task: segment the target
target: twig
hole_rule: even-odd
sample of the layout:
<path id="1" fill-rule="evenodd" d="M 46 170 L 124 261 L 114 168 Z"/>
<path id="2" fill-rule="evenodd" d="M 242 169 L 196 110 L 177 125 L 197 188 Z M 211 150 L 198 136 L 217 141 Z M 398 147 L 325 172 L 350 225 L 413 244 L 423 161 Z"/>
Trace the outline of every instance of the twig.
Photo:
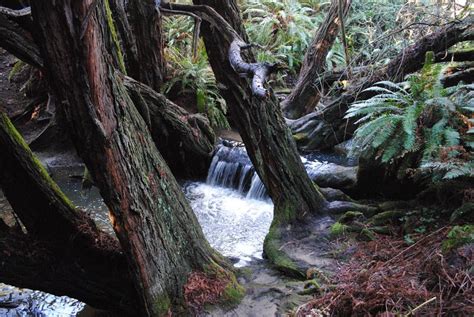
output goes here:
<path id="1" fill-rule="evenodd" d="M 436 296 L 432 298 L 419 305 L 410 311 L 406 316 L 408 316 L 413 315 L 416 311 L 420 309 L 426 305 L 436 300 L 437 298 Z"/>
<path id="2" fill-rule="evenodd" d="M 424 237 L 418 241 L 414 244 L 405 249 L 389 260 L 382 265 L 382 267 L 392 262 L 397 258 L 413 248 L 419 244 L 424 241 L 428 238 L 440 232 L 446 228 L 446 226 L 445 226 L 441 228 Z"/>

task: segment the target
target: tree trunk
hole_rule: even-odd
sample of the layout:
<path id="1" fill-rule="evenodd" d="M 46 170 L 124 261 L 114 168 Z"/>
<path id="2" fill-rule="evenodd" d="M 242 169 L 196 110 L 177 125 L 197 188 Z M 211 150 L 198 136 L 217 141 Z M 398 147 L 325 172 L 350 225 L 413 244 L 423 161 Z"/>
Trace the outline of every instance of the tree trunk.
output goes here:
<path id="1" fill-rule="evenodd" d="M 161 20 L 161 13 L 156 9 L 154 0 L 129 0 L 127 10 L 129 17 L 129 22 L 135 39 L 138 52 L 138 61 L 137 68 L 128 69 L 130 76 L 158 91 L 162 83 L 165 70 L 165 65 L 163 55 L 163 44 Z"/>
<path id="2" fill-rule="evenodd" d="M 318 30 L 305 55 L 304 61 L 299 74 L 297 82 L 290 94 L 282 104 L 283 110 L 287 118 L 295 119 L 313 111 L 317 105 L 321 97 L 321 92 L 323 84 L 319 77 L 325 70 L 326 57 L 334 42 L 341 27 L 341 22 L 339 18 L 339 0 L 332 0 L 330 7 L 325 19 Z M 343 16 L 349 11 L 351 0 L 344 1 Z"/>
<path id="3" fill-rule="evenodd" d="M 474 39 L 474 26 L 472 17 L 463 21 L 450 24 L 433 33 L 422 38 L 412 45 L 406 48 L 401 52 L 385 67 L 373 71 L 367 70 L 368 74 L 362 75 L 351 83 L 347 91 L 331 102 L 321 110 L 309 114 L 296 120 L 289 120 L 289 124 L 297 140 L 300 149 L 309 151 L 329 149 L 335 145 L 348 139 L 357 127 L 353 122 L 343 118 L 349 106 L 356 100 L 361 100 L 372 96 L 361 91 L 382 80 L 400 81 L 408 74 L 418 71 L 423 65 L 426 52 L 431 51 L 437 53 L 445 51 L 457 43 Z"/>
<path id="4" fill-rule="evenodd" d="M 87 215 L 73 206 L 52 180 L 16 130 L 6 115 L 0 112 L 0 186 L 18 217 L 26 229 L 27 233 L 3 226 L 0 229 L 0 252 L 2 259 L 0 266 L 0 281 L 18 286 L 41 290 L 61 296 L 66 295 L 76 298 L 98 308 L 117 312 L 121 314 L 134 314 L 138 301 L 138 295 L 134 290 L 126 261 L 116 240 L 99 230 Z"/>
<path id="5" fill-rule="evenodd" d="M 140 113 L 147 123 L 152 137 L 155 143 L 173 172 L 173 175 L 180 177 L 201 177 L 206 175 L 208 170 L 214 149 L 216 138 L 214 133 L 207 118 L 200 114 L 191 114 L 182 108 L 173 103 L 164 96 L 145 85 L 127 77 L 124 82 L 133 101 Z"/>
<path id="6" fill-rule="evenodd" d="M 194 271 L 219 274 L 230 289 L 237 287 L 231 272 L 225 270 L 226 264 L 218 254 L 210 248 L 195 217 L 180 188 L 150 137 L 145 123 L 127 94 L 124 84 L 125 77 L 112 68 L 105 48 L 110 46 L 111 37 L 107 31 L 104 8 L 101 1 L 94 7 L 95 0 L 75 2 L 61 1 L 51 2 L 32 2 L 33 15 L 42 38 L 42 51 L 51 82 L 62 102 L 60 109 L 65 114 L 75 146 L 86 164 L 110 210 L 114 228 L 130 267 L 133 281 L 139 296 L 141 316 L 159 316 L 167 313 L 171 305 L 179 305 L 183 300 L 183 290 L 189 274 Z"/>
<path id="7" fill-rule="evenodd" d="M 11 20 L 7 14 L 0 11 L 0 46 L 14 55 L 18 58 L 27 63 L 39 68 L 43 67 L 42 59 L 40 55 L 38 47 L 35 44 L 30 33 L 23 29 L 18 24 Z"/>
<path id="8" fill-rule="evenodd" d="M 250 158 L 259 176 L 266 187 L 275 205 L 272 229 L 265 242 L 265 252 L 270 259 L 279 269 L 297 274 L 297 269 L 290 259 L 279 249 L 284 231 L 289 229 L 284 225 L 296 223 L 307 216 L 321 213 L 326 206 L 326 200 L 310 180 L 304 168 L 289 130 L 285 123 L 280 107 L 272 92 L 268 98 L 259 98 L 254 95 L 247 79 L 241 78 L 234 70 L 229 61 L 229 49 L 234 40 L 239 39 L 238 35 L 226 21 L 208 6 L 186 6 L 173 4 L 173 8 L 184 11 L 198 12 L 208 22 L 202 24 L 202 32 L 210 62 L 219 85 L 223 88 L 221 92 L 227 103 L 233 120 L 236 125 L 243 140 Z M 212 5 L 214 1 L 200 0 L 195 0 L 195 3 Z M 219 9 L 234 10 L 232 6 L 225 6 L 223 1 Z M 238 13 L 222 14 L 231 16 Z"/>
<path id="9" fill-rule="evenodd" d="M 193 115 L 168 100 L 164 96 L 142 84 L 131 85 L 132 80 L 126 80 L 126 84 L 130 84 L 128 90 L 135 104 L 144 118 L 152 134 L 153 139 L 175 175 L 181 177 L 201 177 L 206 175 L 212 155 L 216 139 L 208 121 L 201 115 Z M 112 27 L 119 36 L 120 43 L 116 42 L 117 38 L 113 38 L 111 45 L 107 50 L 114 55 L 114 62 L 117 68 L 123 69 L 134 78 L 145 78 L 149 75 L 145 68 L 139 68 L 138 55 L 136 43 L 126 16 L 122 0 L 108 0 L 109 7 L 113 15 L 113 20 L 107 17 L 108 28 Z M 16 56 L 35 66 L 43 65 L 43 60 L 40 54 L 39 49 L 28 32 L 23 31 L 5 17 L 6 26 L 22 35 L 22 41 L 14 36 L 10 36 L 13 40 L 6 38 L 7 44 L 0 39 L 0 45 Z M 118 62 L 122 57 L 125 67 Z M 0 13 L 0 30 L 2 27 L 2 17 Z M 30 48 L 23 54 L 24 47 Z"/>

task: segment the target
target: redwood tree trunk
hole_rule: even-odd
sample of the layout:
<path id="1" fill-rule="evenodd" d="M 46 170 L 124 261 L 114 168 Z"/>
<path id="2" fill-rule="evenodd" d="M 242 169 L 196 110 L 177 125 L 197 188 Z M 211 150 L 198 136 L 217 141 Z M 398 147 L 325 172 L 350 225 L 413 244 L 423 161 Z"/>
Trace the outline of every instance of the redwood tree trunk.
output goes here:
<path id="1" fill-rule="evenodd" d="M 163 40 L 162 33 L 161 16 L 160 11 L 156 9 L 154 0 L 128 0 L 127 14 L 129 15 L 129 21 L 137 47 L 138 55 L 138 63 L 134 66 L 138 67 L 128 69 L 130 76 L 139 81 L 149 86 L 158 91 L 163 81 L 163 77 L 165 70 L 165 65 L 163 55 Z"/>
<path id="2" fill-rule="evenodd" d="M 144 118 L 155 142 L 163 156 L 175 175 L 181 177 L 201 177 L 206 175 L 214 149 L 216 139 L 208 120 L 202 116 L 191 114 L 168 100 L 156 91 L 141 83 L 130 85 L 128 90 L 135 105 Z M 117 33 L 120 43 L 111 42 L 107 50 L 115 57 L 123 55 L 127 74 L 134 78 L 147 80 L 150 72 L 138 60 L 137 42 L 125 12 L 124 0 L 108 0 L 112 15 L 112 20 L 108 22 L 107 28 L 113 25 Z M 43 59 L 30 33 L 20 27 L 0 13 L 0 30 L 4 30 L 5 37 L 0 36 L 0 45 L 16 56 L 37 67 L 43 64 Z M 161 44 L 154 50 L 150 40 L 142 39 L 142 44 L 147 54 L 155 54 L 157 58 L 162 59 Z M 117 68 L 121 68 L 116 57 L 113 61 Z M 145 17 L 135 19 L 141 24 L 144 23 Z M 151 71 L 161 71 L 160 67 L 152 67 Z M 138 3 L 135 5 L 142 7 L 145 3 Z M 156 22 L 159 29 L 161 20 Z M 140 10 L 140 15 L 148 11 Z M 148 8 L 151 13 L 155 10 Z M 125 82 L 131 83 L 132 79 Z M 117 45 L 121 51 L 117 51 Z"/>
<path id="3" fill-rule="evenodd" d="M 156 316 L 166 314 L 171 304 L 179 304 L 183 298 L 183 288 L 190 272 L 197 271 L 223 270 L 224 262 L 209 246 L 196 219 L 179 186 L 149 135 L 145 123 L 127 94 L 123 75 L 111 68 L 105 47 L 110 47 L 111 36 L 106 31 L 104 7 L 101 1 L 93 9 L 94 0 L 81 1 L 38 1 L 32 3 L 33 15 L 42 38 L 42 51 L 51 82 L 62 102 L 60 109 L 65 114 L 75 146 L 86 164 L 110 210 L 114 228 L 130 267 L 135 287 L 139 295 L 140 308 L 143 316 Z M 229 285 L 234 286 L 229 277 Z"/>
<path id="4" fill-rule="evenodd" d="M 116 312 L 120 314 L 134 315 L 139 295 L 135 292 L 126 261 L 116 240 L 99 230 L 91 219 L 84 212 L 77 210 L 58 188 L 33 154 L 5 114 L 0 112 L 0 186 L 21 222 L 25 226 L 27 233 L 0 225 L 0 281 L 18 286 L 41 290 L 61 296 L 66 295 L 79 299 L 97 308 Z"/>
<path id="5" fill-rule="evenodd" d="M 304 61 L 299 74 L 297 82 L 290 94 L 282 104 L 283 110 L 287 118 L 295 119 L 313 111 L 317 105 L 321 97 L 321 90 L 323 85 L 319 76 L 325 71 L 326 57 L 332 47 L 334 42 L 341 27 L 341 22 L 339 18 L 339 0 L 332 0 L 330 7 L 325 19 L 319 28 L 305 55 Z M 346 15 L 349 10 L 351 0 L 344 1 L 343 15 Z"/>

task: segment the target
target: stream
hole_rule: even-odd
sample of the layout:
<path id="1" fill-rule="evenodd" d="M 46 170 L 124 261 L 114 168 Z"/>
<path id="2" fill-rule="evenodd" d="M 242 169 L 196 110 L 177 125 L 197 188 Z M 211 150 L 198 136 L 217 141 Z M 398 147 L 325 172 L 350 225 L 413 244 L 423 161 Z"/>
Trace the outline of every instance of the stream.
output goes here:
<path id="1" fill-rule="evenodd" d="M 183 190 L 195 213 L 211 246 L 232 260 L 235 266 L 244 267 L 262 259 L 263 241 L 272 221 L 273 205 L 266 192 L 247 155 L 244 147 L 224 141 L 224 145 L 220 145 L 212 161 L 206 181 L 187 181 L 181 182 Z M 0 283 L 0 316 L 50 316 L 54 317 L 77 316 L 84 307 L 83 303 L 69 297 L 59 297 L 37 291 L 16 288 Z M 53 177 L 65 194 L 79 207 L 91 215 L 101 229 L 113 234 L 106 208 L 96 187 L 86 191 L 81 189 L 81 180 L 70 176 L 82 173 L 82 168 L 60 167 L 52 167 L 50 162 L 46 162 Z M 311 179 L 325 179 L 330 174 L 337 174 L 337 169 L 347 169 L 348 163 L 334 156 L 312 154 L 301 158 Z M 344 184 L 355 176 L 342 173 L 345 175 L 340 183 Z"/>

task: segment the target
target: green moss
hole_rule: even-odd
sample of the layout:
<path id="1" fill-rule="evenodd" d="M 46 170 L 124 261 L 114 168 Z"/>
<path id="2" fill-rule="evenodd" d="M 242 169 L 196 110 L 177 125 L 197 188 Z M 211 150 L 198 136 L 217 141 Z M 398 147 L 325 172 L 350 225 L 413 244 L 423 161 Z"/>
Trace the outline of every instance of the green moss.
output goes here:
<path id="1" fill-rule="evenodd" d="M 446 239 L 443 243 L 442 247 L 444 251 L 449 251 L 460 247 L 467 244 L 474 243 L 474 225 L 466 225 L 462 226 L 454 226 L 448 234 Z"/>
<path id="2" fill-rule="evenodd" d="M 362 212 L 354 211 L 348 211 L 339 218 L 338 222 L 344 224 L 346 224 L 352 222 L 356 220 L 362 219 L 364 218 L 364 214 Z"/>
<path id="3" fill-rule="evenodd" d="M 281 244 L 280 240 L 281 238 L 277 222 L 274 221 L 271 227 L 269 232 L 265 238 L 264 243 L 264 250 L 265 254 L 270 262 L 277 269 L 291 276 L 298 278 L 305 278 L 305 274 L 298 267 L 295 262 L 288 257 L 281 249 L 280 251 Z"/>
<path id="4" fill-rule="evenodd" d="M 8 81 L 11 81 L 15 75 L 19 73 L 23 67 L 24 66 L 26 65 L 23 61 L 19 60 L 17 61 L 16 61 L 13 67 L 9 73 L 8 77 Z"/>
<path id="5" fill-rule="evenodd" d="M 229 283 L 226 287 L 223 294 L 223 299 L 222 297 L 221 303 L 229 307 L 233 307 L 239 304 L 245 295 L 245 290 L 236 280 L 234 275 L 232 275 L 232 277 Z"/>
<path id="6" fill-rule="evenodd" d="M 213 261 L 208 265 L 204 269 L 204 273 L 218 279 L 228 280 L 229 281 L 224 290 L 222 297 L 219 301 L 219 304 L 229 307 L 233 307 L 237 305 L 242 299 L 245 295 L 245 290 L 238 282 L 236 278 L 234 273 L 221 267 L 220 265 Z"/>
<path id="7" fill-rule="evenodd" d="M 307 134 L 305 133 L 295 133 L 297 134 L 293 134 L 293 137 L 296 142 L 302 141 L 303 140 L 307 138 Z"/>
<path id="8" fill-rule="evenodd" d="M 157 298 L 153 307 L 154 315 L 161 316 L 166 316 L 168 313 L 171 306 L 171 301 L 167 294 L 163 294 Z"/>
<path id="9" fill-rule="evenodd" d="M 21 147 L 22 147 L 28 157 L 33 164 L 30 168 L 34 169 L 39 175 L 43 181 L 45 181 L 49 186 L 55 193 L 58 198 L 71 209 L 75 209 L 75 207 L 65 194 L 64 194 L 50 176 L 47 171 L 37 157 L 33 153 L 30 149 L 28 145 L 18 131 L 14 126 L 6 114 L 0 112 L 0 124 L 4 127 L 11 138 L 13 142 L 17 143 Z"/>
<path id="10" fill-rule="evenodd" d="M 343 234 L 347 232 L 348 226 L 339 222 L 335 222 L 330 228 L 330 234 L 334 236 L 338 236 Z"/>
<path id="11" fill-rule="evenodd" d="M 369 223 L 376 226 L 380 226 L 385 225 L 389 222 L 393 221 L 397 221 L 402 217 L 404 216 L 405 212 L 400 210 L 390 210 L 374 215 L 371 219 L 370 217 Z"/>
<path id="12" fill-rule="evenodd" d="M 286 204 L 282 207 L 276 207 L 274 213 L 274 221 L 275 225 L 277 223 L 281 224 L 290 223 L 294 220 L 296 219 L 296 210 L 293 205 L 289 204 Z"/>
<path id="13" fill-rule="evenodd" d="M 361 230 L 359 235 L 359 239 L 365 241 L 372 241 L 376 240 L 376 237 L 372 230 L 368 229 L 369 228 L 365 228 Z"/>
<path id="14" fill-rule="evenodd" d="M 113 41 L 116 48 L 118 59 L 118 63 L 121 71 L 125 74 L 126 74 L 126 68 L 125 64 L 124 57 L 119 39 L 113 18 L 112 13 L 109 2 L 109 0 L 105 0 L 104 2 L 106 14 L 107 23 L 111 34 L 112 40 Z"/>

